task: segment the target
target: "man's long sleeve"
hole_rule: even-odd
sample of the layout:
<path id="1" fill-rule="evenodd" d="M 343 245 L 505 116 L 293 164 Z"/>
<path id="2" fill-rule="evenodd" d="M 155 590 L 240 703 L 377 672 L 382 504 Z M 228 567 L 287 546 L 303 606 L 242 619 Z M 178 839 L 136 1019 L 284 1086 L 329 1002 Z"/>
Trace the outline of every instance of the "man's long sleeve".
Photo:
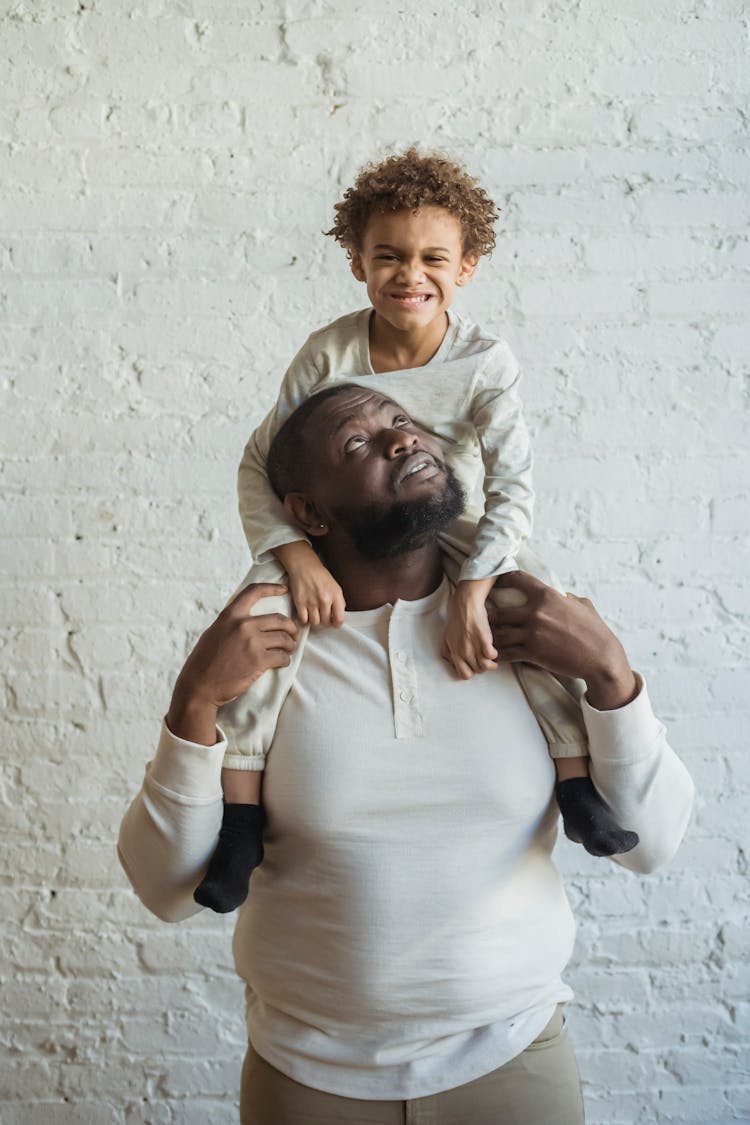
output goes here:
<path id="1" fill-rule="evenodd" d="M 597 711 L 583 698 L 582 709 L 589 738 L 591 778 L 597 789 L 612 809 L 621 825 L 638 833 L 640 841 L 636 849 L 615 858 L 617 863 L 635 872 L 650 873 L 669 862 L 674 855 L 684 835 L 692 808 L 695 788 L 686 768 L 668 744 L 665 730 L 652 711 L 646 686 L 641 679 L 638 697 L 623 707 L 609 711 Z"/>
<path id="2" fill-rule="evenodd" d="M 223 737 L 213 746 L 202 746 L 179 739 L 164 724 L 155 757 L 147 766 L 143 786 L 123 817 L 118 843 L 118 856 L 127 876 L 138 896 L 147 908 L 164 921 L 180 921 L 200 911 L 192 896 L 216 844 L 222 817 L 221 767 L 227 743 Z"/>

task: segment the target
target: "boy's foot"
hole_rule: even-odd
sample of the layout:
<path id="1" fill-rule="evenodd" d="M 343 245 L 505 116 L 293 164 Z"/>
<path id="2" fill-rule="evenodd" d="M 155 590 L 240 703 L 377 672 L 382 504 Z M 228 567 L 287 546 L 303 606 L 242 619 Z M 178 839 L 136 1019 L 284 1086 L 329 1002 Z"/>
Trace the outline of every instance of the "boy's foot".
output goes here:
<path id="1" fill-rule="evenodd" d="M 247 896 L 250 873 L 263 859 L 262 831 L 264 818 L 262 807 L 256 804 L 224 804 L 222 824 L 216 849 L 209 863 L 205 877 L 195 890 L 193 896 L 196 902 L 219 913 L 227 913 L 241 905 Z"/>
<path id="2" fill-rule="evenodd" d="M 578 777 L 559 782 L 556 786 L 556 796 L 563 820 L 565 834 L 570 840 L 582 844 L 589 853 L 596 856 L 607 856 L 625 853 L 633 849 L 640 842 L 637 833 L 622 828 L 598 793 L 589 777 Z"/>

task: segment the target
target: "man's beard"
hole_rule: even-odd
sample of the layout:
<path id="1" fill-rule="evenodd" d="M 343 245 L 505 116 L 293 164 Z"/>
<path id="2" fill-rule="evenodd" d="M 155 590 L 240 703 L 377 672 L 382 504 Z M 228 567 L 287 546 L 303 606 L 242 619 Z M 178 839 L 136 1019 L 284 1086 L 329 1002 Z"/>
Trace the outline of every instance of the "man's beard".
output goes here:
<path id="1" fill-rule="evenodd" d="M 350 535 L 361 556 L 372 560 L 390 558 L 419 549 L 431 541 L 464 511 L 465 495 L 457 478 L 450 466 L 445 465 L 446 485 L 442 494 L 431 498 L 397 501 L 390 505 L 374 503 L 356 510 L 339 510 L 332 513 L 341 527 Z"/>

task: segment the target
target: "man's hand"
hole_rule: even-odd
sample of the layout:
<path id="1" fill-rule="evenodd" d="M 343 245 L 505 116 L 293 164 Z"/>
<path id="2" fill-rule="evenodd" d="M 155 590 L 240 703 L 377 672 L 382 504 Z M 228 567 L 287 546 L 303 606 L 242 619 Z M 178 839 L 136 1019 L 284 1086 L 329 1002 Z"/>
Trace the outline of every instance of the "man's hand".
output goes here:
<path id="1" fill-rule="evenodd" d="M 268 669 L 288 666 L 296 643 L 298 628 L 290 618 L 278 613 L 250 616 L 251 609 L 260 599 L 285 593 L 286 587 L 275 584 L 255 584 L 245 588 L 227 605 L 214 622 L 200 637 L 177 678 L 166 723 L 173 734 L 188 741 L 209 745 L 215 742 L 216 715 L 219 708 L 242 694 Z"/>
<path id="2" fill-rule="evenodd" d="M 570 594 L 563 595 L 528 573 L 514 572 L 501 576 L 496 583 L 496 588 L 513 591 L 513 601 L 518 601 L 518 591 L 526 597 L 526 603 L 505 608 L 489 607 L 489 617 L 500 662 L 526 661 L 559 675 L 582 679 L 587 683 L 587 701 L 597 710 L 610 710 L 624 705 L 638 694 L 639 687 L 621 643 L 600 617 L 590 600 Z"/>

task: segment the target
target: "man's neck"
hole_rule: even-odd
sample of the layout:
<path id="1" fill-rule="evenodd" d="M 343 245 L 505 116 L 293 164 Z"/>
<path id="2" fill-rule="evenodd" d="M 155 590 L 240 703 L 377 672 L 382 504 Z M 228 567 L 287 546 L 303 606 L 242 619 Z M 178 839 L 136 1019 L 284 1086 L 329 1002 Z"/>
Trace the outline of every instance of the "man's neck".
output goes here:
<path id="1" fill-rule="evenodd" d="M 372 609 L 400 600 L 413 601 L 425 597 L 437 589 L 443 577 L 442 555 L 438 543 L 434 540 L 423 547 L 407 553 L 384 559 L 367 559 L 362 556 L 347 537 L 331 533 L 320 543 L 323 561 L 342 588 L 348 611 L 360 611 Z"/>

